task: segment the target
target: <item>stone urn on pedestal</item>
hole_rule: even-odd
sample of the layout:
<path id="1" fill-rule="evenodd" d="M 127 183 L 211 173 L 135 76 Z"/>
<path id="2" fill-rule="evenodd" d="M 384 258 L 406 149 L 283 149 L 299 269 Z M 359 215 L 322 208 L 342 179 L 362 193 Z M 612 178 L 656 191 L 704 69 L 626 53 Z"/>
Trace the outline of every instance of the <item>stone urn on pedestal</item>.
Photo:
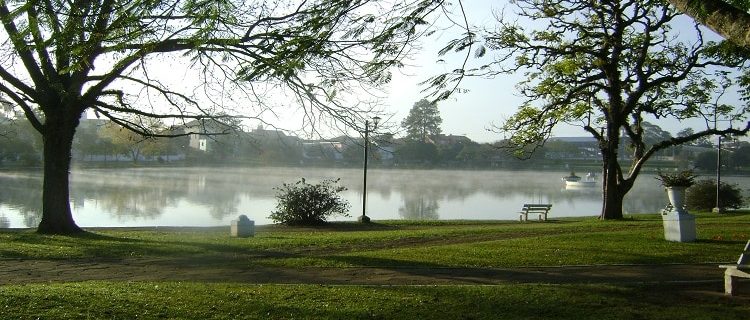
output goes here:
<path id="1" fill-rule="evenodd" d="M 672 206 L 673 210 L 679 213 L 687 214 L 687 210 L 685 208 L 685 196 L 687 187 L 683 186 L 673 186 L 669 187 L 665 187 L 670 204 Z"/>
<path id="2" fill-rule="evenodd" d="M 661 181 L 667 192 L 670 204 L 667 208 L 662 211 L 662 215 L 665 237 L 666 240 L 680 242 L 691 242 L 696 240 L 696 236 L 695 217 L 687 212 L 685 205 L 685 190 L 693 184 L 696 177 L 691 171 L 682 171 L 674 174 L 664 173 L 657 173 L 657 179 Z"/>

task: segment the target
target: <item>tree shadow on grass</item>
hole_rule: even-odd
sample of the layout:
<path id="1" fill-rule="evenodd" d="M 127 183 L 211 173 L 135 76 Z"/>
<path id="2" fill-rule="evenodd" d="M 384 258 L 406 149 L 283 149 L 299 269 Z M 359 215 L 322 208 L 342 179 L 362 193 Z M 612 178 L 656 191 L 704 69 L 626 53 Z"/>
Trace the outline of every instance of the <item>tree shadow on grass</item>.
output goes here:
<path id="1" fill-rule="evenodd" d="M 350 222 L 327 222 L 317 225 L 297 225 L 289 226 L 281 224 L 267 225 L 258 227 L 258 230 L 271 231 L 319 231 L 342 232 L 373 231 L 396 230 L 403 229 L 403 227 L 398 225 L 384 224 L 373 222 L 368 223 Z"/>
<path id="2" fill-rule="evenodd" d="M 408 275 L 414 282 L 431 283 L 497 284 L 506 283 L 546 283 L 555 284 L 578 283 L 642 283 L 646 282 L 665 283 L 700 280 L 721 280 L 721 272 L 718 268 L 706 267 L 689 269 L 692 266 L 672 265 L 619 265 L 543 266 L 527 266 L 502 268 L 486 267 L 455 267 L 419 261 L 410 261 L 382 258 L 339 256 L 325 257 L 330 260 L 359 267 L 389 270 L 398 275 Z"/>
<path id="3" fill-rule="evenodd" d="M 733 239 L 697 239 L 694 243 L 699 243 L 712 244 L 725 246 L 729 246 L 733 247 L 739 245 L 743 245 L 747 243 L 747 241 L 745 240 Z"/>
<path id="4" fill-rule="evenodd" d="M 61 260 L 78 258 L 83 259 L 120 259 L 149 256 L 167 259 L 191 257 L 202 257 L 212 260 L 218 260 L 218 257 L 237 256 L 256 256 L 261 257 L 286 255 L 282 253 L 244 246 L 242 241 L 232 241 L 227 233 L 227 243 L 214 243 L 206 241 L 199 241 L 187 239 L 183 241 L 151 239 L 142 239 L 109 235 L 92 232 L 85 232 L 72 235 L 40 235 L 33 232 L 13 232 L 8 238 L 9 242 L 21 244 L 18 250 L 8 249 L 0 250 L 0 258 L 13 258 L 31 260 Z M 187 231 L 182 227 L 180 231 Z M 23 251 L 28 248 L 32 248 L 28 251 Z M 213 256 L 217 258 L 209 258 Z"/>

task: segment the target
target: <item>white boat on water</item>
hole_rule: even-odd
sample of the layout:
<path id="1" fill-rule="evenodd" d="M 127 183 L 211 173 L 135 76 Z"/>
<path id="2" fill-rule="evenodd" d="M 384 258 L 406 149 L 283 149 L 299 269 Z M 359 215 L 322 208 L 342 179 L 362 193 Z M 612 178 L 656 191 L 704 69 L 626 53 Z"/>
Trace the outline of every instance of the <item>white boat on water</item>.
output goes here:
<path id="1" fill-rule="evenodd" d="M 595 174 L 591 172 L 588 173 L 585 178 L 578 176 L 573 172 L 571 172 L 571 175 L 563 177 L 562 179 L 565 183 L 566 187 L 592 187 L 596 186 L 597 178 Z"/>

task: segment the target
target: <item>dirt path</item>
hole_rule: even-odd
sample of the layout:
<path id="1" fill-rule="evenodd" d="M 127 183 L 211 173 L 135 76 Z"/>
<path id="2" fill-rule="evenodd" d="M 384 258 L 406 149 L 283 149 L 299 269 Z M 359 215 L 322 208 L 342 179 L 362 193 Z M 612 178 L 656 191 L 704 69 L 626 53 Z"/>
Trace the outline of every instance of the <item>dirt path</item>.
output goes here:
<path id="1" fill-rule="evenodd" d="M 11 284 L 97 280 L 136 281 L 189 281 L 300 284 L 320 284 L 415 285 L 466 284 L 560 283 L 612 283 L 623 284 L 650 283 L 673 284 L 688 283 L 721 286 L 723 277 L 722 270 L 715 264 L 632 265 L 500 268 L 427 268 L 405 267 L 392 268 L 374 267 L 330 268 L 307 267 L 303 268 L 253 267 L 242 268 L 234 264 L 224 266 L 218 263 L 194 263 L 170 259 L 135 258 L 120 260 L 44 260 L 0 259 L 0 284 Z"/>

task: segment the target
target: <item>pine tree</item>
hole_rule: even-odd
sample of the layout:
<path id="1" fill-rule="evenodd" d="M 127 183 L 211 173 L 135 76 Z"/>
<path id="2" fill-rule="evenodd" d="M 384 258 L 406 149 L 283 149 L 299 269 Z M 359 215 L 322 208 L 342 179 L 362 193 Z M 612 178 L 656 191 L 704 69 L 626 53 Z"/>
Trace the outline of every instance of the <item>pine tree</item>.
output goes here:
<path id="1" fill-rule="evenodd" d="M 441 133 L 442 118 L 441 118 L 436 104 L 427 100 L 423 99 L 414 104 L 407 117 L 403 120 L 401 125 L 407 130 L 407 138 L 412 140 L 425 142 L 429 136 L 433 136 Z"/>

